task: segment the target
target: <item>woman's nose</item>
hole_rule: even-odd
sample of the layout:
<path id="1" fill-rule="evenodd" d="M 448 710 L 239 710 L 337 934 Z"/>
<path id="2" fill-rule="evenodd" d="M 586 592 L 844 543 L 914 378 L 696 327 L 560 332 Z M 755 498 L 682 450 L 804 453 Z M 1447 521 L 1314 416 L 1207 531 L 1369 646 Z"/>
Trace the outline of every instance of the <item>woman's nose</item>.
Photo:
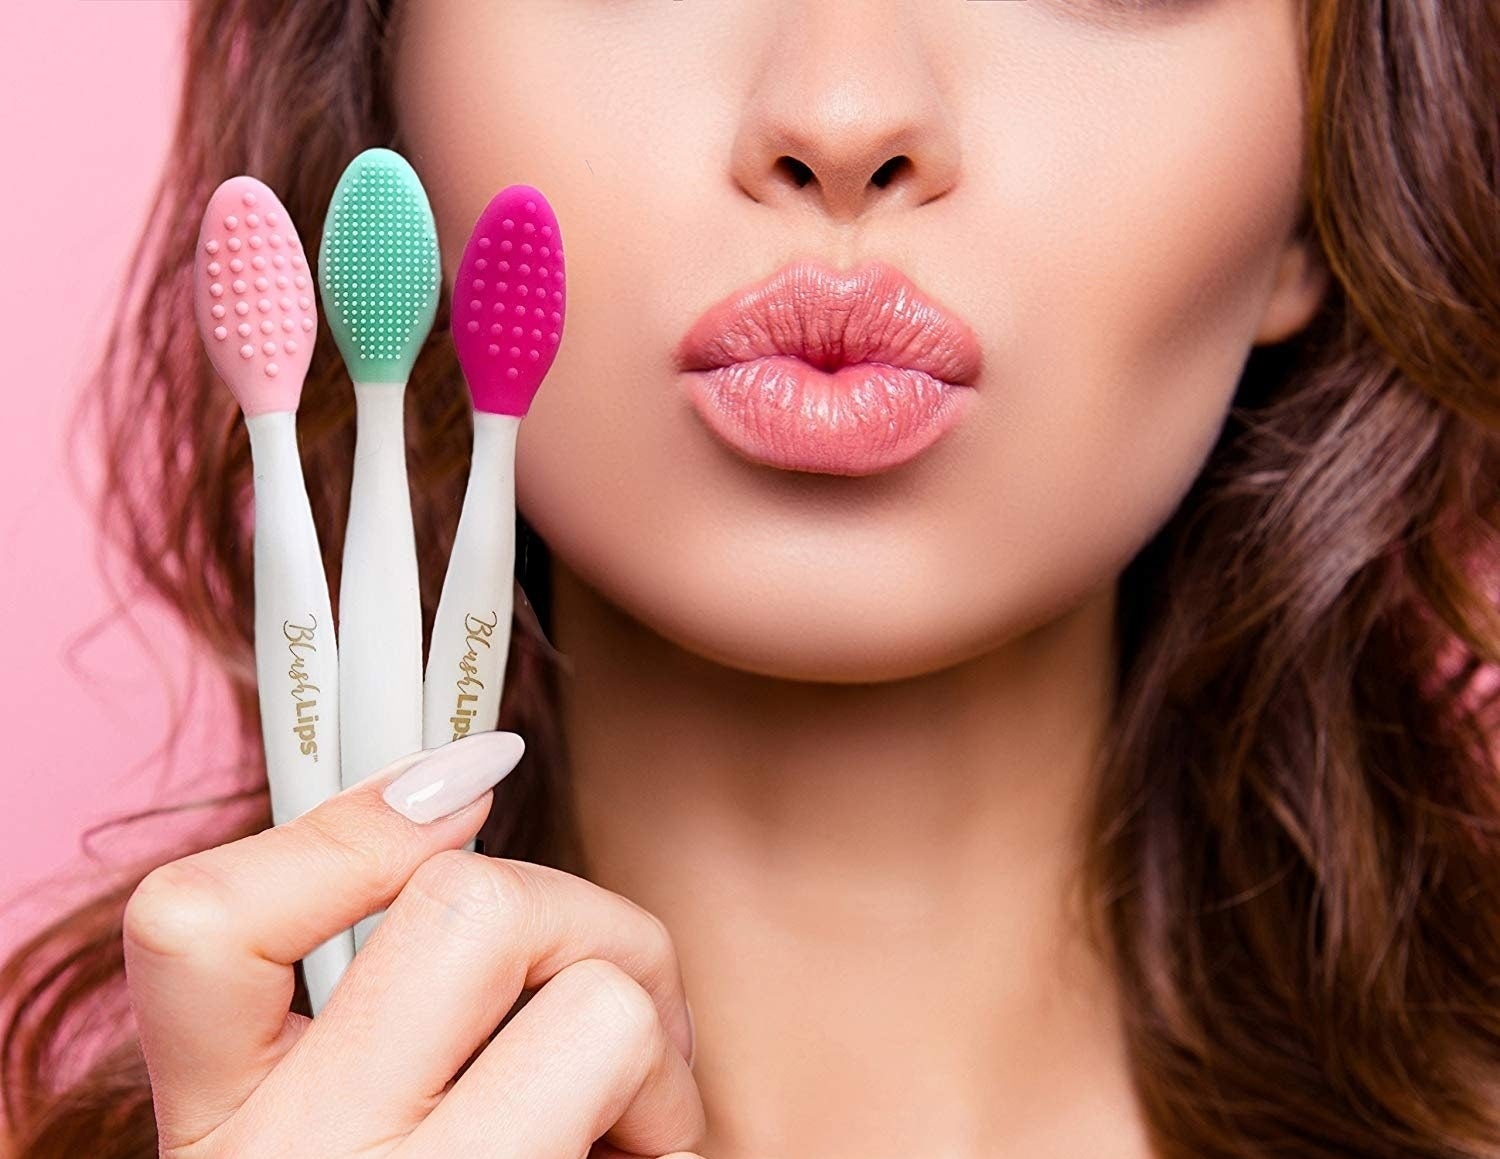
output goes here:
<path id="1" fill-rule="evenodd" d="M 793 0 L 771 35 L 746 45 L 761 55 L 733 147 L 731 164 L 734 181 L 755 201 L 778 207 L 810 206 L 835 221 L 851 222 L 883 210 L 916 207 L 944 194 L 956 183 L 960 167 L 960 147 L 932 53 L 943 47 L 924 42 L 921 11 L 931 0 L 819 0 L 815 3 Z"/>

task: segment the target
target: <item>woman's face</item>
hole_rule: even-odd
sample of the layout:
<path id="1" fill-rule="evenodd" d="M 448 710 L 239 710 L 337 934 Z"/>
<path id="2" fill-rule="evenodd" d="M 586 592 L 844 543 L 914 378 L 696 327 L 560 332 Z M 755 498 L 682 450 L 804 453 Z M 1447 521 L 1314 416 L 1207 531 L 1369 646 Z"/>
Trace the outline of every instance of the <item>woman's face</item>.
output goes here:
<path id="1" fill-rule="evenodd" d="M 1310 319 L 1325 286 L 1322 270 L 1290 236 L 1301 200 L 1301 63 L 1296 0 L 420 0 L 399 10 L 395 87 L 403 144 L 431 194 L 450 280 L 471 225 L 495 191 L 518 181 L 543 190 L 560 221 L 567 260 L 567 325 L 556 361 L 520 430 L 517 503 L 559 559 L 616 606 L 682 647 L 724 664 L 787 678 L 856 681 L 912 676 L 972 658 L 1104 591 L 1179 502 L 1214 442 L 1251 345 L 1286 337 Z M 779 468 L 748 458 L 717 436 L 689 399 L 697 372 L 682 371 L 675 352 L 685 332 L 714 304 L 802 259 L 843 271 L 886 262 L 973 332 L 981 359 L 959 421 L 922 453 L 882 472 L 851 475 Z"/>

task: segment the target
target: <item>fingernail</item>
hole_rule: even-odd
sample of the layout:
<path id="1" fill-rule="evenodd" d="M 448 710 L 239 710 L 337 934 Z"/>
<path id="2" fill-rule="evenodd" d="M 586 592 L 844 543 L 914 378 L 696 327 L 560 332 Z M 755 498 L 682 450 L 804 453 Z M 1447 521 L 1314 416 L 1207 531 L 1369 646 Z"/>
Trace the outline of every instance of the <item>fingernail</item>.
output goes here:
<path id="1" fill-rule="evenodd" d="M 414 822 L 425 824 L 451 814 L 470 804 L 512 771 L 524 753 L 524 742 L 519 734 L 505 730 L 473 734 L 440 747 L 405 771 L 384 789 L 382 796 L 391 807 Z"/>
<path id="2" fill-rule="evenodd" d="M 696 1036 L 694 1016 L 690 1001 L 684 995 L 684 999 L 689 1035 L 689 1047 L 687 1057 L 687 1064 L 691 1070 L 694 1062 L 696 1051 Z"/>

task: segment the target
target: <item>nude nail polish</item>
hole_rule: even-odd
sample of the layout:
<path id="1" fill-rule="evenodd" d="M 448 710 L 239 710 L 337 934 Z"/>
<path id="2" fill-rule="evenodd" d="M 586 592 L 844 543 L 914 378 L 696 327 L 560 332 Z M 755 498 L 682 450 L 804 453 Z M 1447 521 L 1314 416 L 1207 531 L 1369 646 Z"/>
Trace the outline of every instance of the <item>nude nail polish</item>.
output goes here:
<path id="1" fill-rule="evenodd" d="M 439 747 L 404 772 L 383 790 L 382 797 L 391 807 L 414 822 L 429 823 L 462 809 L 495 785 L 514 769 L 524 753 L 525 746 L 520 734 L 506 731 L 493 731 L 475 734 Z"/>

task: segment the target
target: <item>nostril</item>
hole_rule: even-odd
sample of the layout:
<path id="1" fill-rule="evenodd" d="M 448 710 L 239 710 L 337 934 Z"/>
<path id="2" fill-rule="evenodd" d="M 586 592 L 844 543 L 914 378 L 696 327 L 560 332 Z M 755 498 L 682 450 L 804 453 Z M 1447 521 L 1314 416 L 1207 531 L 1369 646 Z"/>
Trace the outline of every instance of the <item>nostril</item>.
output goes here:
<path id="1" fill-rule="evenodd" d="M 789 156 L 783 156 L 776 161 L 776 166 L 787 173 L 799 189 L 803 187 L 814 178 L 813 172 L 808 166 L 796 159 Z"/>
<path id="2" fill-rule="evenodd" d="M 871 179 L 871 183 L 878 188 L 883 188 L 890 184 L 903 169 L 910 166 L 911 162 L 905 155 L 899 155 L 889 160 L 876 170 Z"/>

